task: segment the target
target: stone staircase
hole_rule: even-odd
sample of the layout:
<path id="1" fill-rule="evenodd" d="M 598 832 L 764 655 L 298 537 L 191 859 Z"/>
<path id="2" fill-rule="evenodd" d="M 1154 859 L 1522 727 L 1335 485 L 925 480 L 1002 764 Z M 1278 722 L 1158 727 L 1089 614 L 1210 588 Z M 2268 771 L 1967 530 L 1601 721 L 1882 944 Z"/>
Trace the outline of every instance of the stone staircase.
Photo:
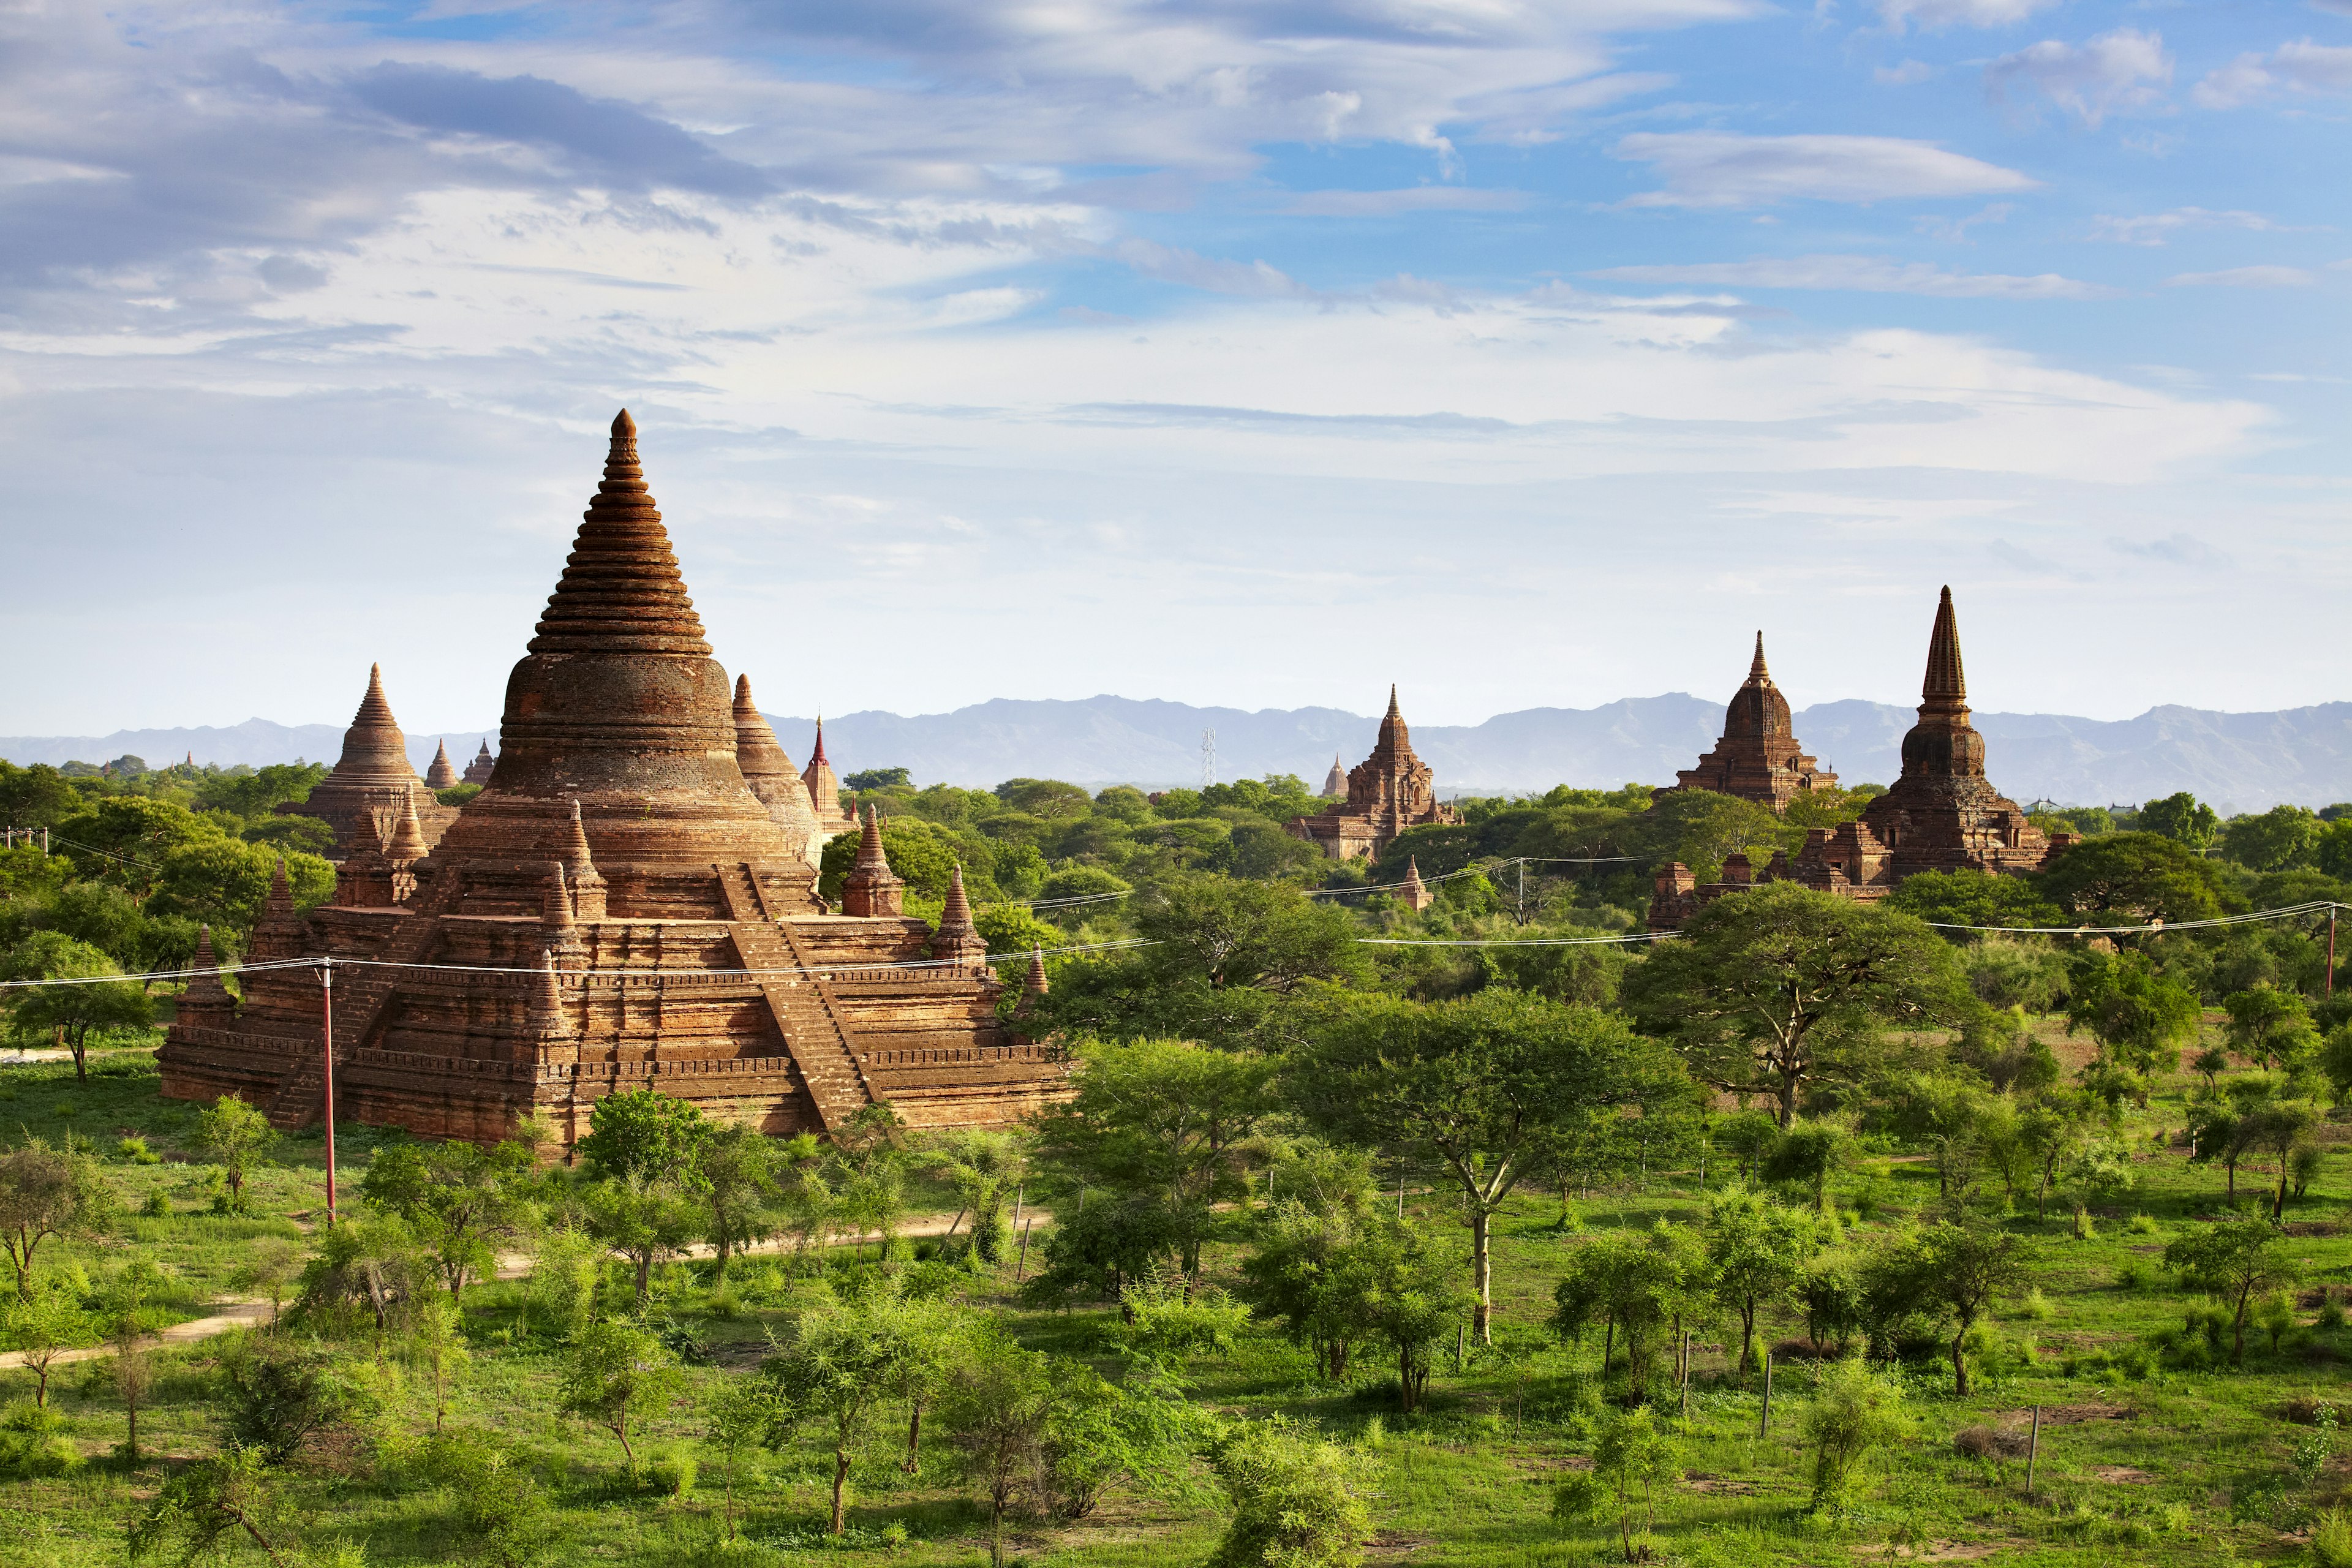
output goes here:
<path id="1" fill-rule="evenodd" d="M 817 977 L 790 930 L 772 916 L 749 864 L 714 865 L 730 912 L 729 931 L 745 969 L 764 972 L 755 977 L 827 1132 L 835 1131 L 872 1100 L 872 1094 L 852 1047 L 850 1032 L 830 991 Z"/>
<path id="2" fill-rule="evenodd" d="M 334 994 L 334 1058 L 339 1066 L 364 1045 L 382 1025 L 403 973 L 399 969 L 367 965 L 338 966 Z M 312 1049 L 299 1055 L 298 1068 L 280 1084 L 267 1112 L 271 1125 L 281 1131 L 299 1131 L 320 1118 L 324 1099 L 323 1069 L 319 1051 Z M 411 912 L 391 946 L 377 958 L 388 963 L 415 963 L 425 959 L 438 933 L 438 919 L 454 901 L 456 878 L 446 874 L 424 898 L 411 901 Z"/>

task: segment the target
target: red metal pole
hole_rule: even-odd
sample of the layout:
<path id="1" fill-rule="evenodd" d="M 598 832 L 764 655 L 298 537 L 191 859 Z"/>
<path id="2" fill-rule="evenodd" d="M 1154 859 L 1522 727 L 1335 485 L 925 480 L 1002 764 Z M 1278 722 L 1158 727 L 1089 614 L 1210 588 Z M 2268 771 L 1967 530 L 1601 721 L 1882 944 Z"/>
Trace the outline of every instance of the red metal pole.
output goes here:
<path id="1" fill-rule="evenodd" d="M 322 1056 L 323 1107 L 325 1127 L 326 1194 L 328 1223 L 331 1227 L 336 1218 L 336 1181 L 334 1131 L 334 1091 L 333 1088 L 331 958 L 322 960 L 320 972 L 322 985 Z"/>

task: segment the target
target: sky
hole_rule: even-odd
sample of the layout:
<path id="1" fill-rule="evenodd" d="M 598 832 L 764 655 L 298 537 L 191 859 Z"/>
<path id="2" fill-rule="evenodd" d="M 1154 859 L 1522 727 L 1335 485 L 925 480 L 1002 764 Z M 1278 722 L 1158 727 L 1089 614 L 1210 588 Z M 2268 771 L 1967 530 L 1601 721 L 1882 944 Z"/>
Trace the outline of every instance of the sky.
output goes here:
<path id="1" fill-rule="evenodd" d="M 413 731 L 490 720 L 568 545 L 623 405 L 719 660 L 775 711 L 937 711 L 991 698 L 1129 697 L 1378 712 L 1392 679 L 1421 721 L 1738 686 L 1759 627 L 1790 700 L 1914 701 L 1938 585 L 1953 587 L 1978 708 L 2121 718 L 2162 703 L 2254 711 L 2351 698 L 2334 633 L 2351 574 L 2352 0 L 1110 0 L 299 5 L 0 3 L 1 733 L 89 734 L 143 725 L 344 720 L 375 662 Z"/>

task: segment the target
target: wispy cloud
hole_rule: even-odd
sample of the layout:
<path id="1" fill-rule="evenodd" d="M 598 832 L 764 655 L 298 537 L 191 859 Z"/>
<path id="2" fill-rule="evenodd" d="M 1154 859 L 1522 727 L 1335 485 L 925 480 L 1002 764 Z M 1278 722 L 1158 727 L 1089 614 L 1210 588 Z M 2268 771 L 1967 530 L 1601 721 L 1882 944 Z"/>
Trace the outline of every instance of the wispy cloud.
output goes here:
<path id="1" fill-rule="evenodd" d="M 2178 274 L 2164 280 L 2169 287 L 2210 286 L 2260 289 L 2306 287 L 2317 281 L 2314 274 L 2302 268 L 2280 265 L 2252 265 L 2233 268 Z"/>
<path id="2" fill-rule="evenodd" d="M 1955 26 L 1993 27 L 2012 25 L 2056 4 L 2058 0 L 1877 0 L 1876 9 L 1884 26 L 1899 34 L 1911 25 L 1930 31 Z"/>
<path id="3" fill-rule="evenodd" d="M 2098 215 L 2093 218 L 2090 239 L 2147 247 L 2161 247 L 2177 232 L 2191 228 L 2232 227 L 2261 231 L 2273 230 L 2280 226 L 2261 214 L 2240 210 L 2212 210 L 2196 206 L 2184 206 L 2156 214 L 2130 216 Z"/>
<path id="4" fill-rule="evenodd" d="M 2160 103 L 2175 66 L 2158 34 L 2121 27 L 2075 45 L 2047 39 L 1992 61 L 1985 69 L 1986 90 L 1997 101 L 2012 102 L 2039 98 L 2071 114 L 2086 126 L 2097 128 L 2109 114 L 2151 108 Z"/>
<path id="5" fill-rule="evenodd" d="M 2010 193 L 2032 189 L 2037 183 L 2022 174 L 1946 150 L 1931 142 L 1891 138 L 1830 134 L 1756 136 L 1717 132 L 1640 132 L 1622 138 L 1611 151 L 1613 157 L 1649 164 L 1665 180 L 1665 189 L 1630 197 L 1629 206 L 1765 207 L 1799 198 L 1864 204 L 1895 199 Z"/>
<path id="6" fill-rule="evenodd" d="M 1325 190 L 1296 193 L 1282 203 L 1279 210 L 1299 216 L 1349 217 L 1383 217 L 1437 211 L 1510 211 L 1525 207 L 1528 198 L 1525 192 L 1444 185 L 1430 185 L 1386 190 Z"/>
<path id="7" fill-rule="evenodd" d="M 2193 89 L 2192 98 L 2200 106 L 2216 109 L 2237 107 L 2289 91 L 2320 95 L 2352 92 L 2352 47 L 2322 45 L 2306 38 L 2282 45 L 2269 54 L 2248 53 L 2210 73 Z"/>
<path id="8" fill-rule="evenodd" d="M 1891 86 L 1913 85 L 1930 79 L 1937 74 L 1935 68 L 1916 59 L 1906 58 L 1896 66 L 1874 68 L 1873 79 L 1881 85 Z"/>
<path id="9" fill-rule="evenodd" d="M 2234 566 L 2234 558 L 2184 531 L 2147 540 L 2132 540 L 2118 536 L 2108 539 L 2109 547 L 2117 552 L 2142 559 L 2187 567 L 2213 568 Z"/>
<path id="10" fill-rule="evenodd" d="M 1313 292 L 1263 260 L 1241 262 L 1208 258 L 1192 251 L 1131 237 L 1110 247 L 1109 253 L 1144 277 L 1215 293 L 1265 299 L 1308 297 Z"/>
<path id="11" fill-rule="evenodd" d="M 2116 290 L 2059 275 L 2019 276 L 1955 272 L 1926 263 L 1899 261 L 1890 258 L 1845 255 L 1817 255 L 1725 263 L 1628 266 L 1591 272 L 1585 276 L 1621 281 L 1909 294 L 1951 299 L 2078 300 L 2110 297 Z"/>

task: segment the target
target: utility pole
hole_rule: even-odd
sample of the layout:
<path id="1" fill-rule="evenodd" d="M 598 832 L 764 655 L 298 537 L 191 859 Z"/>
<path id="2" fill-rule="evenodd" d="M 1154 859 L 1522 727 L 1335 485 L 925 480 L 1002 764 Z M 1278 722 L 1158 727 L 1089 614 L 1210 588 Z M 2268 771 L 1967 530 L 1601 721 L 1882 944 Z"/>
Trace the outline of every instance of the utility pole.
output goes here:
<path id="1" fill-rule="evenodd" d="M 2325 992 L 2326 995 L 2333 996 L 2333 978 L 2336 966 L 2336 942 L 2337 906 L 2331 904 L 2329 910 L 2328 940 Z"/>
<path id="2" fill-rule="evenodd" d="M 332 959 L 329 957 L 322 961 L 320 970 L 322 991 L 322 1079 L 325 1130 L 326 1186 L 328 1222 L 331 1227 L 336 1221 L 336 1168 L 335 1164 L 332 1033 Z"/>
<path id="3" fill-rule="evenodd" d="M 1526 925 L 1525 897 L 1526 858 L 1520 858 L 1517 867 L 1517 923 L 1522 926 Z"/>
<path id="4" fill-rule="evenodd" d="M 1215 734 L 1213 728 L 1204 728 L 1202 734 L 1201 749 L 1202 756 L 1202 785 L 1204 790 L 1216 784 L 1216 764 Z"/>

